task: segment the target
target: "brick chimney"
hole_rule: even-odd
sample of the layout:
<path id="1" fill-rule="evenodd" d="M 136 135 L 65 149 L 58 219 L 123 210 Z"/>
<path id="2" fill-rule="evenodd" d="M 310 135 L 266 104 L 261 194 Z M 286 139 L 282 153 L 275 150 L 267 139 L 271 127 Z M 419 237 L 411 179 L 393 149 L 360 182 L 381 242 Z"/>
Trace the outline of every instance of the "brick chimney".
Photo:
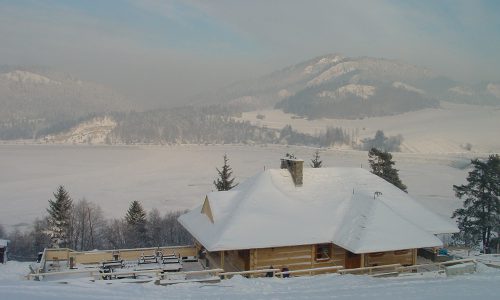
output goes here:
<path id="1" fill-rule="evenodd" d="M 303 165 L 304 161 L 300 159 L 290 158 L 286 157 L 281 159 L 281 169 L 288 169 L 292 177 L 295 186 L 302 186 L 303 182 Z"/>

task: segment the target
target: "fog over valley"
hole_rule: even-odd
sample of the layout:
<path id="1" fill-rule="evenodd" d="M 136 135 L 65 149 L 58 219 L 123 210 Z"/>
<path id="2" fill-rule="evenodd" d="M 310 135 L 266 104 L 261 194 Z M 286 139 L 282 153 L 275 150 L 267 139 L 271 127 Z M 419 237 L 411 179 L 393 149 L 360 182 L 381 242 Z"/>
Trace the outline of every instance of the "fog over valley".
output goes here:
<path id="1" fill-rule="evenodd" d="M 350 1 L 108 0 L 104 1 L 10 0 L 0 2 L 0 292 L 13 299 L 121 298 L 128 299 L 200 298 L 217 299 L 295 298 L 299 299 L 352 298 L 397 299 L 452 299 L 491 298 L 499 293 L 500 240 L 500 1 L 423 1 L 364 0 Z"/>

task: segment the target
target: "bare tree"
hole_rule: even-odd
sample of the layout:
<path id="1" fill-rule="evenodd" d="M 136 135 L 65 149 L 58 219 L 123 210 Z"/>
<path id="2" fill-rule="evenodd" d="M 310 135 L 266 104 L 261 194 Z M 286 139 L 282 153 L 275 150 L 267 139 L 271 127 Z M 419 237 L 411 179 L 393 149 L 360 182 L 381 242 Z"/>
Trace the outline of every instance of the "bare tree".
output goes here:
<path id="1" fill-rule="evenodd" d="M 104 231 L 105 223 L 100 206 L 88 201 L 85 198 L 78 201 L 74 206 L 72 216 L 73 229 L 72 244 L 72 248 L 78 250 L 88 250 L 102 247 L 103 243 L 102 235 Z"/>

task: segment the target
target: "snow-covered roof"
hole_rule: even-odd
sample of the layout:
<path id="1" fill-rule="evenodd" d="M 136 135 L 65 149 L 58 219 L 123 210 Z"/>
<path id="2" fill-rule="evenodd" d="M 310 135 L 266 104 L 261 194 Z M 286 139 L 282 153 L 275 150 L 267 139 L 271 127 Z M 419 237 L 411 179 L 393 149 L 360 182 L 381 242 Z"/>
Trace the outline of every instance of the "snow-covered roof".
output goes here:
<path id="1" fill-rule="evenodd" d="M 9 240 L 1 239 L 0 240 L 0 247 L 6 247 L 10 241 Z"/>
<path id="2" fill-rule="evenodd" d="M 303 186 L 295 186 L 288 169 L 273 169 L 264 171 L 246 180 L 230 191 L 209 193 L 206 198 L 213 217 L 213 223 L 207 215 L 202 212 L 202 205 L 181 216 L 178 221 L 209 251 L 262 248 L 323 243 L 333 243 L 355 253 L 364 253 L 426 247 L 442 246 L 442 242 L 433 234 L 458 232 L 457 227 L 423 207 L 408 195 L 384 180 L 361 168 L 304 168 L 303 173 Z"/>

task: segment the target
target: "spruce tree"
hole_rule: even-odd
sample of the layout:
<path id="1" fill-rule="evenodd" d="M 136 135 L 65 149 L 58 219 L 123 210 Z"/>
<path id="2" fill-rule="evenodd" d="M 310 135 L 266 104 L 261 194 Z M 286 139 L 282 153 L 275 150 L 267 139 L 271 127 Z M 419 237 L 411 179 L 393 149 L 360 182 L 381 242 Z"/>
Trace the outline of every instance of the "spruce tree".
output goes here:
<path id="1" fill-rule="evenodd" d="M 489 252 L 490 241 L 493 236 L 498 236 L 500 228 L 500 159 L 498 154 L 489 156 L 488 160 L 484 161 L 477 159 L 470 161 L 474 169 L 468 173 L 467 183 L 459 186 L 455 185 L 453 187 L 457 197 L 464 200 L 463 207 L 454 211 L 452 217 L 457 219 L 459 228 L 461 232 L 459 236 L 467 245 L 474 245 L 481 240 L 484 252 Z"/>
<path id="2" fill-rule="evenodd" d="M 148 241 L 146 223 L 146 213 L 139 201 L 133 201 L 130 205 L 125 217 L 126 222 L 128 227 L 127 238 L 127 242 L 128 246 L 135 247 L 143 247 L 148 245 Z"/>
<path id="3" fill-rule="evenodd" d="M 3 225 L 1 223 L 0 226 L 0 239 L 3 238 L 5 238 L 7 235 L 5 230 L 4 229 Z"/>
<path id="4" fill-rule="evenodd" d="M 50 199 L 49 202 L 49 207 L 46 211 L 49 213 L 48 222 L 48 227 L 46 231 L 50 238 L 51 242 L 51 247 L 56 248 L 68 246 L 68 239 L 70 235 L 71 227 L 70 221 L 71 221 L 72 200 L 65 188 L 61 185 L 54 194 L 54 200 Z"/>
<path id="5" fill-rule="evenodd" d="M 310 166 L 313 168 L 321 168 L 322 166 L 322 160 L 320 160 L 320 157 L 319 150 L 316 150 L 314 154 L 313 159 L 311 161 Z"/>
<path id="6" fill-rule="evenodd" d="M 369 163 L 371 167 L 371 172 L 376 175 L 382 178 L 391 183 L 403 191 L 407 193 L 407 187 L 401 181 L 398 174 L 398 170 L 392 167 L 396 163 L 392 159 L 392 155 L 388 152 L 380 150 L 376 148 L 371 148 L 368 154 L 369 158 Z"/>
<path id="7" fill-rule="evenodd" d="M 224 163 L 221 170 L 220 171 L 217 167 L 216 169 L 219 177 L 215 180 L 213 182 L 218 191 L 226 191 L 230 190 L 236 186 L 237 186 L 237 182 L 235 185 L 234 182 L 235 178 L 232 178 L 232 168 L 229 166 L 228 161 L 227 154 L 224 154 Z"/>

